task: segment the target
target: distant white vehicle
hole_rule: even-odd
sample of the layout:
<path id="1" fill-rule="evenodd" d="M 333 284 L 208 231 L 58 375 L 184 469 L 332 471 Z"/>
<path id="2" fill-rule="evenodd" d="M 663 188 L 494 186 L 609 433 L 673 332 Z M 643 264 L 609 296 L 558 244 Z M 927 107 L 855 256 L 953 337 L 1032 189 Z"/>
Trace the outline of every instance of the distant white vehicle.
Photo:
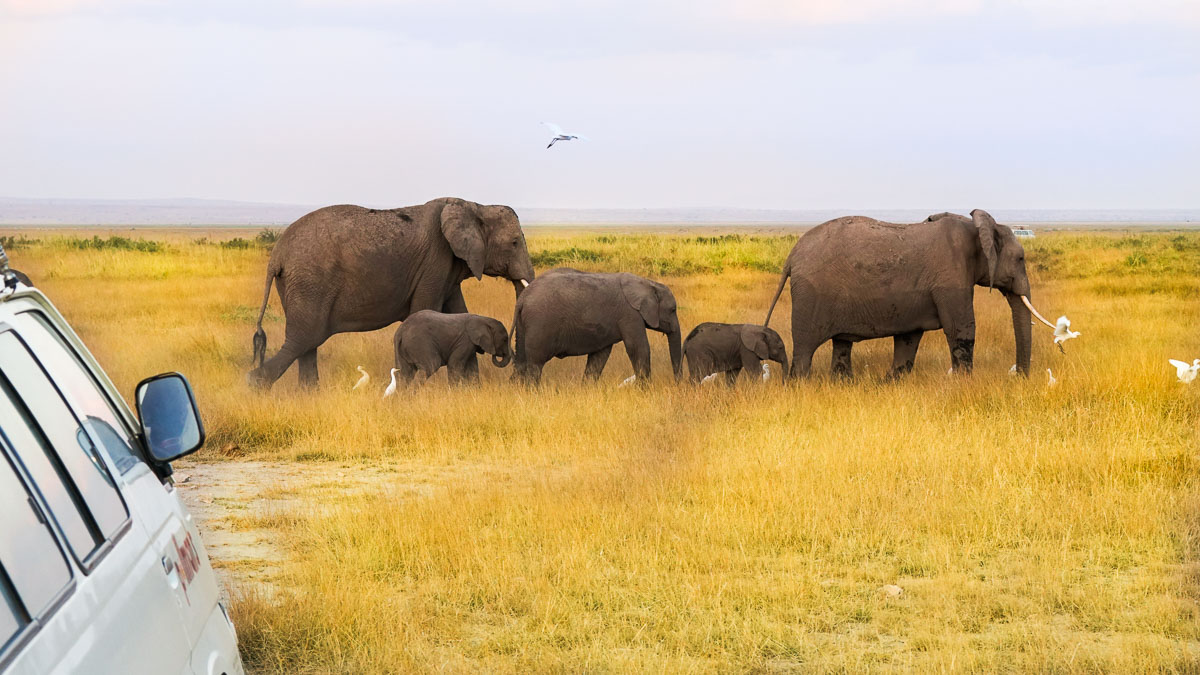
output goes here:
<path id="1" fill-rule="evenodd" d="M 1034 232 L 1030 229 L 1024 228 L 1012 228 L 1013 233 L 1015 237 L 1022 238 L 1034 238 L 1035 236 Z"/>
<path id="2" fill-rule="evenodd" d="M 564 132 L 563 129 L 556 124 L 551 122 L 542 122 L 541 124 L 547 127 L 555 136 L 546 147 L 549 148 L 559 141 L 582 140 L 588 140 L 585 136 Z"/>

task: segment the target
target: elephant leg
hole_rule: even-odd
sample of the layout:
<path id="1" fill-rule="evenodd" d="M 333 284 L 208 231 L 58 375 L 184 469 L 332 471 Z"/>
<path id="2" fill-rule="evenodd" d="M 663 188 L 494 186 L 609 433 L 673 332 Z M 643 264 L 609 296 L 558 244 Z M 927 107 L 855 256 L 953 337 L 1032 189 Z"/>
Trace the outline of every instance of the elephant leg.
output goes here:
<path id="1" fill-rule="evenodd" d="M 588 354 L 583 379 L 594 381 L 598 380 L 611 354 L 612 345 Z"/>
<path id="2" fill-rule="evenodd" d="M 479 382 L 478 365 L 474 344 L 454 351 L 448 360 L 447 365 L 448 380 L 453 384 L 474 383 Z M 469 367 L 473 364 L 477 367 L 473 370 Z"/>
<path id="3" fill-rule="evenodd" d="M 842 379 L 853 379 L 853 371 L 851 358 L 853 343 L 847 340 L 833 339 L 833 345 L 831 369 L 831 374 Z"/>
<path id="4" fill-rule="evenodd" d="M 298 359 L 298 369 L 299 383 L 306 388 L 315 388 L 318 384 L 319 380 L 317 362 L 317 350 L 313 349 L 301 355 Z"/>
<path id="5" fill-rule="evenodd" d="M 923 335 L 923 331 L 915 331 L 894 336 L 894 353 L 893 362 L 889 376 L 895 378 L 912 371 L 919 345 Z"/>
<path id="6" fill-rule="evenodd" d="M 441 311 L 447 314 L 456 314 L 469 313 L 460 287 L 456 286 L 449 294 L 443 304 Z M 473 379 L 477 381 L 479 378 L 479 370 L 478 359 L 474 357 L 474 352 L 471 359 L 464 360 L 464 369 L 461 374 L 467 378 Z"/>
<path id="7" fill-rule="evenodd" d="M 952 367 L 955 372 L 970 373 L 973 367 L 973 355 L 975 340 L 975 322 L 973 308 L 973 288 L 965 291 L 948 291 L 935 295 L 934 299 L 951 356 Z"/>
<path id="8" fill-rule="evenodd" d="M 631 327 L 622 331 L 623 342 L 635 374 L 640 379 L 649 379 L 651 371 L 650 348 L 645 326 L 640 325 L 635 328 Z"/>
<path id="9" fill-rule="evenodd" d="M 268 388 L 276 382 L 296 360 L 307 354 L 312 353 L 312 368 L 315 376 L 315 355 L 317 347 L 324 342 L 324 336 L 320 340 L 302 339 L 293 336 L 287 338 L 277 353 L 265 361 L 262 366 L 250 372 L 250 379 L 253 384 L 261 387 Z"/>
<path id="10" fill-rule="evenodd" d="M 729 386 L 735 386 L 738 377 L 742 371 L 741 367 L 730 370 L 724 372 L 726 385 Z"/>
<path id="11" fill-rule="evenodd" d="M 417 371 L 416 365 L 404 359 L 398 361 L 396 366 L 397 370 L 397 381 L 406 384 L 410 384 Z"/>
<path id="12" fill-rule="evenodd" d="M 744 373 L 747 379 L 754 380 L 761 380 L 761 367 L 762 361 L 758 359 L 756 354 L 746 349 L 742 349 L 740 354 L 741 364 L 739 370 Z"/>

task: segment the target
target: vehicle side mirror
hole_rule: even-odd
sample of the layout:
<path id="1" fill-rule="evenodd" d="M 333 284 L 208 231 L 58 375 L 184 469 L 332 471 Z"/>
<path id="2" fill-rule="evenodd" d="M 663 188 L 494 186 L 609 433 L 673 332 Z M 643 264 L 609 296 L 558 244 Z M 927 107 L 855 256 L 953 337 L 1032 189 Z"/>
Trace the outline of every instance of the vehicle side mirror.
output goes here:
<path id="1" fill-rule="evenodd" d="M 165 373 L 145 379 L 137 385 L 135 392 L 136 407 L 139 416 L 142 434 L 151 457 L 156 461 L 166 463 L 195 452 L 204 444 L 205 432 L 192 390 L 186 378 L 178 373 Z"/>

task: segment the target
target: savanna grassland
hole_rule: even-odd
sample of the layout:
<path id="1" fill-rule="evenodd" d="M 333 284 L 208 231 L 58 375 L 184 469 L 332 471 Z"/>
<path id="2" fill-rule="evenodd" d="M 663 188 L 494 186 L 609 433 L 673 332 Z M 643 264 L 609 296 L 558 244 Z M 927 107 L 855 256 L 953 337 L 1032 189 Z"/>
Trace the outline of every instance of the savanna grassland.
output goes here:
<path id="1" fill-rule="evenodd" d="M 261 672 L 528 671 L 868 671 L 1081 672 L 1200 671 L 1200 384 L 1180 385 L 1166 359 L 1200 357 L 1200 234 L 1048 232 L 1026 244 L 1036 306 L 1051 319 L 1065 312 L 1082 335 L 1059 354 L 1044 327 L 1035 327 L 1032 377 L 1012 377 L 1012 323 L 1000 294 L 977 292 L 978 342 L 973 376 L 946 376 L 949 359 L 941 334 L 927 335 L 910 378 L 886 383 L 891 341 L 862 342 L 855 350 L 855 382 L 828 379 L 829 347 L 817 353 L 812 380 L 697 387 L 671 382 L 665 338 L 651 333 L 655 380 L 645 388 L 616 388 L 632 371 L 618 346 L 599 385 L 581 386 L 582 358 L 550 363 L 540 390 L 517 387 L 484 359 L 479 388 L 449 389 L 442 374 L 423 388 L 381 401 L 393 331 L 336 336 L 320 352 L 321 390 L 299 391 L 293 370 L 269 393 L 253 392 L 244 384 L 271 233 L 219 231 L 4 232 L 11 258 L 46 290 L 127 395 L 141 377 L 168 369 L 184 372 L 198 391 L 210 441 L 194 460 L 196 469 L 254 476 L 252 467 L 285 466 L 314 475 L 312 484 L 290 483 L 287 508 L 239 502 L 221 527 L 254 531 L 282 556 L 265 583 L 247 583 L 255 562 L 214 560 L 229 582 L 244 657 Z M 672 286 L 685 332 L 701 321 L 761 321 L 795 232 L 750 230 L 637 232 L 526 228 L 538 272 L 556 265 L 647 274 Z M 486 280 L 463 285 L 471 309 L 511 322 L 513 298 L 508 283 Z M 274 296 L 266 324 L 270 353 L 281 344 L 283 320 Z M 382 477 L 366 490 L 339 489 L 367 469 Z M 350 391 L 360 363 L 375 377 L 370 391 Z M 774 325 L 790 345 L 787 293 Z"/>

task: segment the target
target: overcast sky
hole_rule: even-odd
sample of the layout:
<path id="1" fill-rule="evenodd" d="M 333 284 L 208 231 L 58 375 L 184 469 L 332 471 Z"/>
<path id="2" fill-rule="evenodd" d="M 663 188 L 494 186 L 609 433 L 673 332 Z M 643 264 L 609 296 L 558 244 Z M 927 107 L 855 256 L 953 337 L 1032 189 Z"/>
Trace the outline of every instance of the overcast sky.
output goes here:
<path id="1" fill-rule="evenodd" d="M 457 0 L 0 0 L 0 197 L 161 198 L 190 197 L 313 204 L 404 205 L 446 195 L 521 206 L 568 207 L 722 206 L 776 208 L 1200 208 L 1200 3 L 1195 0 L 854 0 Z M 550 148 L 544 119 L 591 137 Z"/>

